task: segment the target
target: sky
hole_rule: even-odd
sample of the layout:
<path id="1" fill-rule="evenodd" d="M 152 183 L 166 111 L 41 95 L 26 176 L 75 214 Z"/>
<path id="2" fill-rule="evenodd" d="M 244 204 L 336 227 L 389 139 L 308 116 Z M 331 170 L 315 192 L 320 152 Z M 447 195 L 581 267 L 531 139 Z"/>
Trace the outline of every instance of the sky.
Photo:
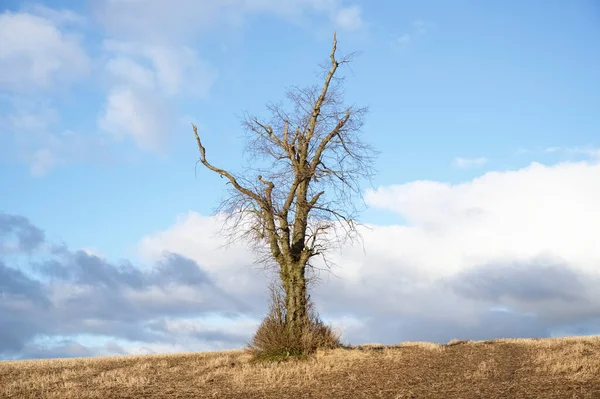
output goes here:
<path id="1" fill-rule="evenodd" d="M 320 66 L 327 62 L 334 30 L 337 34 L 339 55 L 360 52 L 351 65 L 343 65 L 346 103 L 370 107 L 361 135 L 381 152 L 375 164 L 378 174 L 362 187 L 367 209 L 361 214 L 363 245 L 347 245 L 330 254 L 338 265 L 311 293 L 323 318 L 340 330 L 348 343 L 387 343 L 600 334 L 600 36 L 600 6 L 594 0 L 484 2 L 480 1 L 240 0 L 116 0 L 27 2 L 3 0 L 0 17 L 0 359 L 88 356 L 243 348 L 267 310 L 267 273 L 252 266 L 253 253 L 241 243 L 224 249 L 225 238 L 218 233 L 222 220 L 213 213 L 225 191 L 224 181 L 202 168 L 190 123 L 196 123 L 212 164 L 237 172 L 242 171 L 244 151 L 241 120 L 245 113 L 267 118 L 266 104 L 283 101 L 289 87 L 320 84 Z"/>

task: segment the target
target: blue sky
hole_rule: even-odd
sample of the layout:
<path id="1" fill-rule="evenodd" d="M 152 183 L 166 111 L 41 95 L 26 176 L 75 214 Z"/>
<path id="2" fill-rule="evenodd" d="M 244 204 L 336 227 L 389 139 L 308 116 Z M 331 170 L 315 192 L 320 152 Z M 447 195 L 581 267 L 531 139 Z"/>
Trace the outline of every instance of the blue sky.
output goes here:
<path id="1" fill-rule="evenodd" d="M 0 12 L 0 152 L 1 212 L 26 219 L 28 224 L 6 221 L 5 234 L 18 241 L 17 225 L 44 231 L 45 242 L 66 245 L 70 260 L 80 248 L 100 256 L 111 267 L 123 260 L 148 269 L 159 257 L 147 255 L 160 248 L 194 260 L 201 268 L 208 255 L 193 249 L 197 235 L 223 193 L 223 181 L 195 165 L 198 157 L 190 123 L 197 123 L 213 164 L 240 171 L 242 151 L 240 117 L 245 111 L 266 117 L 265 103 L 283 100 L 288 86 L 318 83 L 319 64 L 327 61 L 334 29 L 338 31 L 339 53 L 362 52 L 346 70 L 346 101 L 370 107 L 363 136 L 381 151 L 373 184 L 381 190 L 369 195 L 362 221 L 382 229 L 427 228 L 436 212 L 454 229 L 468 222 L 456 219 L 467 202 L 480 210 L 495 202 L 488 192 L 524 198 L 510 209 L 500 202 L 488 224 L 475 231 L 497 244 L 485 254 L 463 248 L 461 253 L 486 265 L 535 263 L 541 258 L 595 275 L 591 266 L 599 255 L 584 225 L 599 215 L 595 180 L 600 143 L 600 7 L 592 0 L 570 1 L 487 2 L 294 0 L 289 2 L 263 1 L 73 1 L 22 2 L 8 0 Z M 569 209 L 591 212 L 580 217 L 582 241 L 554 246 L 560 236 L 541 236 L 532 217 L 569 213 Z M 364 317 L 338 304 L 331 306 L 331 318 L 351 317 L 350 338 L 394 340 L 393 336 L 377 337 L 365 325 Z M 498 238 L 513 234 L 500 215 L 505 211 L 528 226 L 511 225 L 511 229 L 528 232 L 522 248 Z M 552 192 L 562 182 L 575 185 L 567 198 L 549 200 L 540 192 Z M 32 269 L 21 253 L 5 255 L 5 264 L 18 270 Z M 452 247 L 451 241 L 440 241 L 439 232 L 422 245 L 434 251 Z M 458 263 L 436 278 L 446 280 L 467 273 Z M 409 259 L 427 271 L 431 260 L 415 253 Z M 220 290 L 227 285 L 216 275 L 208 273 Z M 517 306 L 514 298 L 493 306 Z M 61 339 L 74 334 L 41 332 L 37 336 L 57 334 Z M 35 256 L 36 260 L 54 256 L 42 251 Z M 189 248 L 178 247 L 178 241 L 190 241 Z M 396 261 L 382 260 L 387 268 Z M 256 314 L 240 312 L 251 320 Z"/>

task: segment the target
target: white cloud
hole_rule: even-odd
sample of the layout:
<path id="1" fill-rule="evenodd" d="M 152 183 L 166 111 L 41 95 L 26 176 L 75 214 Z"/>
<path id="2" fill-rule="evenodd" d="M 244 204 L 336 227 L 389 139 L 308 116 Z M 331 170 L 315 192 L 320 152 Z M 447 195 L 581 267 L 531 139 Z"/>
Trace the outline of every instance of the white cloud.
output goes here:
<path id="1" fill-rule="evenodd" d="M 35 177 L 42 177 L 57 167 L 77 162 L 103 162 L 109 159 L 110 155 L 106 142 L 98 136 L 74 131 L 66 130 L 58 133 L 50 132 L 38 132 L 34 135 L 27 137 L 22 137 L 20 145 L 22 149 L 23 153 L 22 157 L 29 163 L 31 174 Z"/>
<path id="2" fill-rule="evenodd" d="M 193 49 L 183 46 L 163 46 L 111 40 L 107 40 L 104 44 L 105 49 L 111 56 L 107 62 L 106 67 L 114 85 L 108 93 L 105 109 L 98 121 L 98 126 L 118 139 L 130 137 L 143 149 L 164 149 L 165 140 L 169 133 L 169 128 L 175 128 L 174 119 L 169 111 L 170 100 L 175 96 L 188 95 L 202 98 L 207 96 L 217 77 L 217 72 L 201 60 Z"/>
<path id="3" fill-rule="evenodd" d="M 160 95 L 167 96 L 182 94 L 187 94 L 205 98 L 218 77 L 216 70 L 200 59 L 196 51 L 186 46 L 140 44 L 140 43 L 107 40 L 104 44 L 105 50 L 112 55 L 107 64 L 107 69 L 118 81 L 147 88 L 155 88 L 160 90 Z"/>
<path id="4" fill-rule="evenodd" d="M 0 135 L 11 144 L 0 150 L 6 158 L 25 162 L 29 165 L 30 173 L 37 178 L 43 176 L 56 167 L 70 163 L 82 161 L 105 160 L 109 155 L 106 151 L 106 143 L 96 136 L 68 130 L 59 129 L 60 116 L 58 111 L 51 105 L 51 101 L 42 97 L 9 95 L 1 99 L 0 104 L 5 106 L 6 112 L 0 115 Z"/>
<path id="5" fill-rule="evenodd" d="M 552 147 L 548 147 L 544 149 L 544 152 L 548 153 L 552 153 L 557 152 L 561 150 L 561 147 L 554 146 Z"/>
<path id="6" fill-rule="evenodd" d="M 27 97 L 13 95 L 9 95 L 2 99 L 0 103 L 6 106 L 7 112 L 0 115 L 0 125 L 3 126 L 2 133 L 7 134 L 11 132 L 21 132 L 28 134 L 33 131 L 39 131 L 46 130 L 58 122 L 59 118 L 58 111 L 45 99 L 26 96 Z"/>
<path id="7" fill-rule="evenodd" d="M 470 182 L 456 185 L 427 181 L 422 181 L 380 189 L 377 193 L 369 190 L 366 199 L 371 206 L 389 210 L 401 215 L 411 224 L 410 231 L 421 231 L 446 240 L 448 252 L 440 259 L 433 253 L 422 255 L 433 257 L 429 263 L 443 265 L 444 272 L 457 271 L 461 264 L 452 260 L 471 258 L 477 262 L 495 258 L 528 259 L 544 253 L 552 253 L 591 272 L 598 271 L 594 264 L 600 257 L 600 248 L 595 243 L 594 227 L 600 220 L 600 164 L 581 163 L 564 163 L 549 167 L 536 163 L 517 171 L 501 172 L 490 172 Z"/>
<path id="8" fill-rule="evenodd" d="M 453 164 L 455 167 L 462 168 L 468 168 L 477 166 L 481 166 L 487 163 L 488 159 L 484 157 L 472 158 L 464 158 L 458 157 L 453 160 Z"/>
<path id="9" fill-rule="evenodd" d="M 112 134 L 118 141 L 128 137 L 132 138 L 141 148 L 149 150 L 160 150 L 165 143 L 165 139 L 169 133 L 170 122 L 166 104 L 151 91 L 145 91 L 125 86 L 116 86 L 109 93 L 106 106 L 98 121 L 98 127 Z"/>
<path id="10" fill-rule="evenodd" d="M 520 148 L 516 150 L 516 154 L 524 154 L 539 153 L 552 154 L 573 155 L 577 155 L 586 157 L 593 160 L 597 160 L 600 159 L 600 148 L 592 145 L 586 145 L 584 146 L 573 146 L 569 147 L 565 146 L 552 146 L 546 147 L 542 149 L 537 148 L 537 149 Z"/>
<path id="11" fill-rule="evenodd" d="M 154 89 L 156 85 L 155 80 L 155 74 L 153 70 L 140 64 L 129 57 L 120 55 L 118 55 L 109 60 L 106 65 L 106 69 L 114 78 L 117 84 L 130 84 L 140 88 L 149 90 Z"/>
<path id="12" fill-rule="evenodd" d="M 35 151 L 32 155 L 30 159 L 31 164 L 30 168 L 31 174 L 35 177 L 40 177 L 44 176 L 47 172 L 57 166 L 58 162 L 55 155 L 47 148 L 43 148 Z"/>
<path id="13" fill-rule="evenodd" d="M 411 30 L 399 36 L 396 40 L 396 44 L 402 47 L 406 47 L 412 41 L 413 41 L 416 36 L 423 35 L 427 32 L 429 28 L 433 26 L 433 24 L 420 19 L 416 19 L 418 20 L 413 21 Z"/>
<path id="14" fill-rule="evenodd" d="M 356 5 L 346 5 L 337 0 L 292 0 L 288 1 L 268 0 L 228 0 L 219 2 L 206 0 L 176 0 L 169 2 L 158 0 L 146 0 L 141 7 L 139 1 L 126 1 L 104 0 L 96 4 L 96 14 L 107 29 L 117 36 L 154 43 L 165 43 L 166 37 L 187 41 L 196 33 L 222 26 L 228 28 L 241 25 L 247 17 L 257 14 L 269 14 L 285 18 L 293 22 L 317 15 L 325 16 L 332 24 L 344 29 L 355 29 L 363 25 L 360 7 Z M 158 25 L 162 29 L 155 29 Z"/>
<path id="15" fill-rule="evenodd" d="M 426 32 L 427 30 L 428 24 L 424 21 L 420 19 L 413 21 L 413 26 L 417 33 L 422 34 Z"/>
<path id="16" fill-rule="evenodd" d="M 173 95 L 182 92 L 187 93 L 201 97 L 206 97 L 217 78 L 217 72 L 198 57 L 195 51 L 187 47 L 174 48 L 176 47 L 152 46 L 145 50 L 147 57 L 151 60 L 155 67 L 158 84 L 167 95 Z"/>
<path id="17" fill-rule="evenodd" d="M 598 333 L 600 328 L 594 321 L 600 316 L 600 248 L 597 244 L 596 228 L 600 223 L 600 164 L 581 162 L 546 166 L 535 163 L 516 171 L 487 173 L 471 181 L 455 185 L 429 181 L 419 181 L 366 192 L 368 205 L 400 214 L 409 224 L 392 226 L 373 226 L 362 231 L 366 253 L 359 247 L 345 247 L 333 257 L 340 267 L 333 270 L 338 277 L 328 278 L 313 291 L 318 307 L 331 320 L 341 320 L 347 316 L 352 322 L 345 332 L 345 339 L 356 342 L 397 342 L 408 339 L 447 340 L 454 338 L 482 339 L 497 336 L 537 336 L 560 332 L 569 334 L 569 325 Z M 267 280 L 258 271 L 249 267 L 251 257 L 247 251 L 235 246 L 228 251 L 218 250 L 218 244 L 223 240 L 214 238 L 219 223 L 212 218 L 190 213 L 181 217 L 173 227 L 143 240 L 140 250 L 149 258 L 157 258 L 162 251 L 172 251 L 194 259 L 208 270 L 218 285 L 251 303 L 260 299 Z"/>
<path id="18" fill-rule="evenodd" d="M 363 26 L 363 22 L 361 14 L 361 10 L 359 6 L 354 5 L 349 7 L 342 8 L 337 11 L 334 18 L 335 25 L 341 28 L 352 30 L 357 29 Z"/>
<path id="19" fill-rule="evenodd" d="M 590 157 L 594 159 L 600 160 L 600 148 L 592 146 L 580 146 L 578 147 L 569 147 L 564 149 L 567 153 L 574 154 L 581 154 Z"/>
<path id="20" fill-rule="evenodd" d="M 44 18 L 51 21 L 56 25 L 65 25 L 69 24 L 82 26 L 87 22 L 87 18 L 71 10 L 63 9 L 59 10 L 51 8 L 41 4 L 32 4 L 25 7 L 21 10 Z"/>
<path id="21" fill-rule="evenodd" d="M 411 36 L 408 34 L 403 34 L 397 40 L 399 45 L 403 46 L 407 46 L 411 39 Z"/>
<path id="22" fill-rule="evenodd" d="M 27 13 L 14 13 L 6 11 L 0 15 L 0 74 L 0 87 L 10 90 L 43 89 L 53 87 L 60 83 L 68 82 L 87 74 L 90 68 L 90 61 L 81 44 L 79 38 L 60 27 L 56 21 L 46 18 Z"/>

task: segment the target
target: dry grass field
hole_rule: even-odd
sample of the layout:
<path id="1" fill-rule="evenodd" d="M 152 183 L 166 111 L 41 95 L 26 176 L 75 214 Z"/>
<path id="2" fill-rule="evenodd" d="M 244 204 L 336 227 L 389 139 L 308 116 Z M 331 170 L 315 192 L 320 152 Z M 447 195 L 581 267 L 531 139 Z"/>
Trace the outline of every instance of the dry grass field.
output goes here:
<path id="1" fill-rule="evenodd" d="M 570 337 L 555 339 L 509 339 L 477 342 L 458 341 L 445 345 L 429 343 L 406 343 L 395 346 L 381 346 L 373 345 L 320 352 L 308 360 L 296 360 L 279 363 L 254 363 L 246 351 L 232 351 L 213 353 L 195 353 L 94 358 L 11 361 L 0 362 L 0 398 L 48 398 L 63 399 L 86 398 L 385 398 L 482 398 L 491 399 L 542 398 L 600 398 L 600 337 Z"/>

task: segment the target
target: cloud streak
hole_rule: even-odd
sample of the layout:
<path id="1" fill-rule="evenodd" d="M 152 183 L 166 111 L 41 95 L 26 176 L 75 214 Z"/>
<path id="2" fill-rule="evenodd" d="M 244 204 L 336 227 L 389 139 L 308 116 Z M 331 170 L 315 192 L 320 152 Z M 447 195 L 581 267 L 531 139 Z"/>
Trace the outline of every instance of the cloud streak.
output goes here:
<path id="1" fill-rule="evenodd" d="M 453 160 L 453 166 L 463 169 L 480 166 L 485 165 L 488 161 L 488 159 L 484 157 L 470 158 L 464 158 L 458 157 Z"/>
<path id="2" fill-rule="evenodd" d="M 408 46 L 415 38 L 415 37 L 423 35 L 427 33 L 429 29 L 434 25 L 421 19 L 418 19 L 413 21 L 410 32 L 406 32 L 397 37 L 396 44 L 403 48 Z"/>
<path id="3" fill-rule="evenodd" d="M 309 17 L 320 16 L 327 18 L 327 24 L 341 29 L 354 30 L 363 26 L 362 11 L 358 4 L 346 5 L 337 0 L 292 0 L 283 2 L 274 0 L 235 0 L 224 2 L 215 2 L 207 0 L 178 0 L 168 3 L 158 0 L 147 0 L 144 7 L 140 7 L 134 2 L 119 2 L 104 0 L 95 4 L 95 14 L 104 27 L 114 35 L 136 41 L 148 41 L 152 43 L 165 44 L 172 40 L 184 42 L 211 29 L 228 29 L 240 27 L 247 19 L 261 14 L 285 19 L 302 25 Z M 314 18 L 309 25 L 314 26 Z M 155 29 L 156 26 L 162 26 L 162 29 Z"/>

